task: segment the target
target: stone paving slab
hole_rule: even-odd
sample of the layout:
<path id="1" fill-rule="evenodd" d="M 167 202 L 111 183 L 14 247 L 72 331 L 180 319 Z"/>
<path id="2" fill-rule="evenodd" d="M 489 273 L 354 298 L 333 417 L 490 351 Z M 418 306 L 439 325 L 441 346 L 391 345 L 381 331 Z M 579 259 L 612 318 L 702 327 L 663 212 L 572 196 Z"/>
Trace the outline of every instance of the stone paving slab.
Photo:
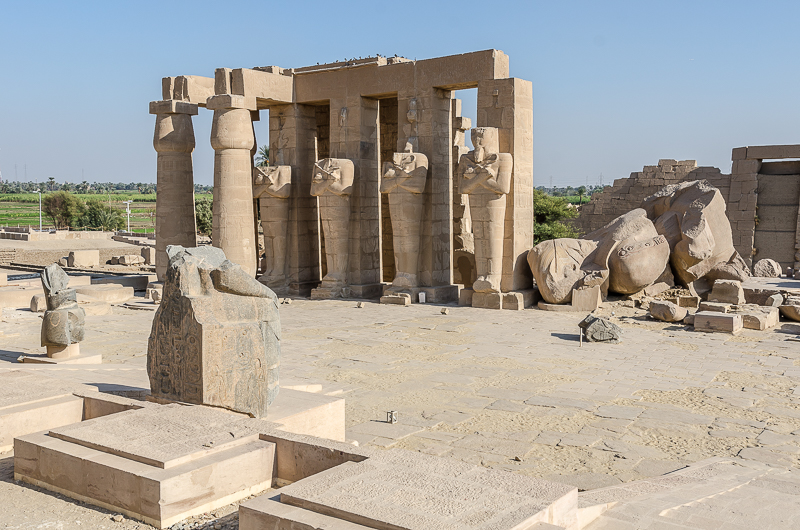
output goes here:
<path id="1" fill-rule="evenodd" d="M 410 459 L 403 456 L 403 452 L 392 451 L 360 463 L 348 462 L 281 489 L 280 496 L 282 503 L 381 529 L 427 530 L 431 529 L 456 530 L 524 527 L 538 521 L 554 523 L 565 527 L 575 522 L 576 490 L 570 486 L 483 468 L 447 459 L 425 457 Z"/>
<path id="2" fill-rule="evenodd" d="M 685 327 L 653 322 L 637 309 L 616 308 L 614 317 L 599 310 L 599 314 L 614 319 L 626 333 L 622 345 L 578 344 L 574 330 L 582 316 L 533 310 L 506 312 L 449 306 L 449 315 L 441 315 L 439 305 L 417 304 L 404 308 L 367 303 L 361 310 L 351 301 L 297 301 L 280 307 L 283 327 L 282 376 L 323 385 L 322 392 L 346 398 L 348 438 L 370 447 L 392 447 L 437 454 L 539 477 L 561 475 L 578 483 L 577 475 L 606 474 L 626 482 L 649 477 L 648 473 L 718 455 L 785 466 L 800 466 L 800 456 L 787 449 L 798 445 L 792 438 L 782 445 L 764 445 L 758 440 L 774 442 L 773 433 L 786 436 L 800 431 L 800 344 L 786 340 L 800 333 L 798 323 L 783 322 L 768 331 L 745 330 L 738 336 L 695 333 Z M 105 363 L 96 369 L 53 370 L 53 377 L 109 388 L 148 389 L 145 356 L 152 315 L 116 308 L 112 315 L 87 318 L 87 345 L 104 352 Z M 21 366 L 11 361 L 26 351 L 38 351 L 39 320 L 32 312 L 5 310 L 1 324 L 0 372 Z M 480 447 L 456 446 L 457 441 L 476 434 L 492 439 L 523 441 L 530 449 L 523 455 L 501 455 Z M 361 432 L 359 425 L 382 422 L 390 409 L 398 411 L 401 425 L 419 430 L 406 436 Z M 334 321 L 335 330 L 322 323 Z"/>

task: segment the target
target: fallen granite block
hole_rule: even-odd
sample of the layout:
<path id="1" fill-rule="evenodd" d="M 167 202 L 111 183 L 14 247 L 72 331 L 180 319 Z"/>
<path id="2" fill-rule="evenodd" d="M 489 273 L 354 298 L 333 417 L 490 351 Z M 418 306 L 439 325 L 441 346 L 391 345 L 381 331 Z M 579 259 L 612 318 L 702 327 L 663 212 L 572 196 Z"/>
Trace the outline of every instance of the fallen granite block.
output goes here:
<path id="1" fill-rule="evenodd" d="M 656 300 L 650 303 L 649 313 L 652 317 L 665 322 L 675 322 L 682 321 L 687 316 L 688 311 L 685 307 L 681 307 L 671 302 Z"/>
<path id="2" fill-rule="evenodd" d="M 782 270 L 781 266 L 777 261 L 770 259 L 762 259 L 757 261 L 753 267 L 753 277 L 779 278 L 782 274 Z"/>
<path id="3" fill-rule="evenodd" d="M 590 342 L 597 342 L 620 343 L 622 335 L 622 329 L 615 324 L 607 320 L 590 315 L 588 315 L 585 319 L 579 323 L 579 327 L 583 330 L 583 335 L 586 340 Z"/>
<path id="4" fill-rule="evenodd" d="M 736 305 L 745 303 L 745 298 L 743 289 L 740 281 L 736 280 L 715 280 L 712 290 L 708 298 L 708 302 L 714 302 L 732 304 Z"/>
<path id="5" fill-rule="evenodd" d="M 694 327 L 695 331 L 710 332 L 721 332 L 735 334 L 739 333 L 743 327 L 743 320 L 741 314 L 722 313 L 706 311 L 702 311 L 694 314 Z"/>

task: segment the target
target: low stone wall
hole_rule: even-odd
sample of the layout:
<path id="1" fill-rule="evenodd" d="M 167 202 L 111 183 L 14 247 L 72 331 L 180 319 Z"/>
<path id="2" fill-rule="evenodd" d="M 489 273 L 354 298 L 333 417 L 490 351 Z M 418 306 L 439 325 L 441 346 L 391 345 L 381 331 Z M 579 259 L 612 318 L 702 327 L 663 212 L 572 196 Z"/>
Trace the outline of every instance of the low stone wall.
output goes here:
<path id="1" fill-rule="evenodd" d="M 0 249 L 0 265 L 9 264 L 16 261 L 16 249 Z"/>
<path id="2" fill-rule="evenodd" d="M 0 239 L 27 241 L 71 240 L 76 239 L 88 240 L 101 239 L 110 239 L 114 232 L 88 231 L 70 231 L 66 230 L 50 231 L 44 231 L 40 232 L 29 227 L 0 227 Z"/>

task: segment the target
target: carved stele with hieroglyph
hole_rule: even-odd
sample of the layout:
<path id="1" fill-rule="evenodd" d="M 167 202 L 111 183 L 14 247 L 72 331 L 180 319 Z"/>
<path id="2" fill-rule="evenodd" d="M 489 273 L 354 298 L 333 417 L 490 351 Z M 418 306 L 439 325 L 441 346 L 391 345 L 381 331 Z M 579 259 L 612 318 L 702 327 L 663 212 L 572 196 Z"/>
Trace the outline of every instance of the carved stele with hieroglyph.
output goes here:
<path id="1" fill-rule="evenodd" d="M 167 270 L 161 304 L 155 315 L 149 340 L 147 365 L 152 395 L 157 398 L 221 407 L 259 417 L 265 416 L 279 389 L 280 337 L 280 321 L 276 296 L 270 289 L 251 277 L 238 265 L 226 259 L 222 250 L 214 247 L 186 248 L 179 246 L 168 246 L 169 266 Z"/>

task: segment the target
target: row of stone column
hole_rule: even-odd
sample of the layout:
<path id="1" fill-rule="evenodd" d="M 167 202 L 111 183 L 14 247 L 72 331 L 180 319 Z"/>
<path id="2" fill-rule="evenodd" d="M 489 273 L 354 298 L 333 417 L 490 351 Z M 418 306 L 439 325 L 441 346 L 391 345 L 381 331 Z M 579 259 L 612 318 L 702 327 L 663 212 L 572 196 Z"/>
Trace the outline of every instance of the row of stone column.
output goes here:
<path id="1" fill-rule="evenodd" d="M 261 219 L 282 218 L 288 233 L 276 252 L 284 252 L 286 265 L 280 268 L 267 262 L 263 279 L 268 285 L 291 284 L 296 293 L 319 282 L 321 267 L 328 265 L 329 275 L 342 267 L 353 296 L 368 297 L 382 294 L 380 200 L 381 175 L 378 166 L 378 100 L 358 96 L 329 102 L 330 140 L 327 154 L 316 149 L 318 125 L 314 106 L 301 104 L 270 105 L 270 153 L 289 178 L 284 184 L 286 199 L 261 194 Z M 453 196 L 467 191 L 454 189 L 454 106 L 451 91 L 432 89 L 424 93 L 398 94 L 398 158 L 392 162 L 398 168 L 426 157 L 428 178 L 421 181 L 422 193 L 411 192 L 414 180 L 404 176 L 388 202 L 420 219 L 419 224 L 391 215 L 395 242 L 402 255 L 395 256 L 399 274 L 392 287 L 452 287 Z M 513 174 L 501 204 L 476 198 L 473 210 L 473 229 L 490 248 L 475 251 L 479 276 L 489 275 L 488 289 L 505 292 L 529 287 L 530 279 L 523 256 L 532 243 L 532 103 L 530 83 L 515 79 L 483 81 L 478 88 L 478 123 L 493 126 L 494 153 L 513 156 Z M 211 140 L 215 152 L 214 181 L 213 244 L 225 250 L 227 256 L 255 276 L 258 244 L 254 224 L 253 156 L 255 145 L 252 121 L 257 112 L 255 98 L 220 93 L 207 99 L 207 108 L 214 111 Z M 197 105 L 171 100 L 151 103 L 151 113 L 156 114 L 154 145 L 158 154 L 157 271 L 161 277 L 166 269 L 166 245 L 196 246 L 196 234 L 191 154 L 195 144 L 191 116 L 197 114 Z M 338 241 L 338 254 L 347 255 L 346 266 L 320 262 L 320 228 L 325 238 L 326 256 L 335 239 L 325 235 L 325 227 L 333 228 L 335 221 L 323 212 L 336 200 L 312 195 L 313 178 L 323 166 L 314 166 L 321 154 L 353 165 L 353 182 L 347 205 L 339 204 L 340 217 L 349 209 L 347 240 Z M 417 262 L 416 276 L 408 263 Z M 382 180 L 389 182 L 385 169 Z"/>

